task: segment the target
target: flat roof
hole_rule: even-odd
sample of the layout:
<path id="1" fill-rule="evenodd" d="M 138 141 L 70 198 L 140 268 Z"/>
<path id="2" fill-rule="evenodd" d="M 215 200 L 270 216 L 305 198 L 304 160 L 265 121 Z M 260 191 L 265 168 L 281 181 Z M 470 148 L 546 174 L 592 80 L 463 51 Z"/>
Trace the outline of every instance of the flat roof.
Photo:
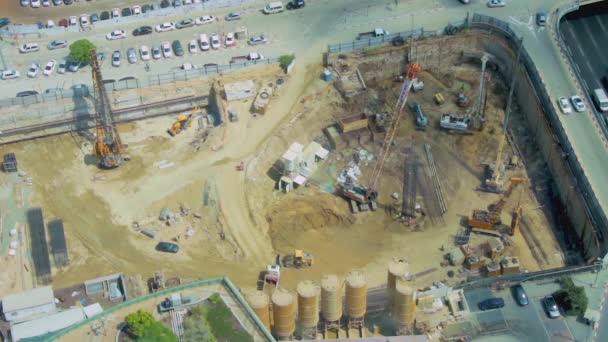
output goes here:
<path id="1" fill-rule="evenodd" d="M 79 322 L 85 319 L 83 308 L 77 307 L 79 308 L 74 308 L 22 323 L 14 325 L 10 328 L 13 341 L 18 341 L 26 338 L 39 336 L 62 329 Z"/>
<path id="2" fill-rule="evenodd" d="M 27 308 L 39 306 L 51 303 L 54 303 L 54 294 L 51 286 L 46 286 L 44 287 L 36 288 L 26 291 L 5 296 L 2 300 L 3 313 L 15 311 Z"/>

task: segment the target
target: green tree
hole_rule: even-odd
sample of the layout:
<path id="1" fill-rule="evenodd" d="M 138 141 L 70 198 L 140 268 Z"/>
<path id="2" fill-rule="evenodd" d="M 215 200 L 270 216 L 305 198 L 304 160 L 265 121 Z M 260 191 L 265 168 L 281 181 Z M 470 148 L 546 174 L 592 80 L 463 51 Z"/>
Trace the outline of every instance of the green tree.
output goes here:
<path id="1" fill-rule="evenodd" d="M 90 61 L 91 55 L 91 49 L 95 48 L 95 45 L 87 39 L 80 39 L 69 45 L 69 49 L 70 51 L 69 58 L 74 61 L 82 63 L 86 63 Z"/>
<path id="2" fill-rule="evenodd" d="M 130 314 L 125 317 L 125 321 L 127 324 L 131 332 L 135 335 L 139 337 L 143 336 L 143 335 L 147 328 L 153 324 L 155 320 L 151 313 L 142 309 Z"/>
<path id="3" fill-rule="evenodd" d="M 559 302 L 566 315 L 575 316 L 583 314 L 587 310 L 588 300 L 583 286 L 576 286 L 570 277 L 564 277 L 560 279 L 562 287 L 563 288 L 555 293 L 556 300 Z"/>
<path id="4" fill-rule="evenodd" d="M 279 63 L 281 68 L 285 70 L 291 63 L 295 58 L 295 56 L 293 55 L 283 55 L 279 57 Z"/>
<path id="5" fill-rule="evenodd" d="M 153 321 L 145 330 L 142 336 L 137 339 L 137 341 L 148 342 L 177 342 L 178 340 L 177 338 L 170 329 L 159 321 Z M 201 339 L 196 341 L 202 341 Z"/>

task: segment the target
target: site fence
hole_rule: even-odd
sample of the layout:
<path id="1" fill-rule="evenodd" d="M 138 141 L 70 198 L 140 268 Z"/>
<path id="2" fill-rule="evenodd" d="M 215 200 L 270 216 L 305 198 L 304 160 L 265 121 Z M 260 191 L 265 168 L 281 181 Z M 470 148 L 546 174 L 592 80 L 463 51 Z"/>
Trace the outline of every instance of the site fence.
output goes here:
<path id="1" fill-rule="evenodd" d="M 224 65 L 209 65 L 194 69 L 186 70 L 176 70 L 165 73 L 149 75 L 144 78 L 131 78 L 120 80 L 103 80 L 106 82 L 105 86 L 108 91 L 126 90 L 154 86 L 182 81 L 186 81 L 213 74 L 219 74 L 241 69 L 254 65 L 278 63 L 279 58 L 268 58 L 261 60 L 247 61 L 232 63 Z M 91 84 L 85 84 L 86 88 L 70 89 L 52 89 L 48 92 L 35 95 L 20 97 L 0 99 L 0 108 L 5 107 L 21 105 L 30 105 L 39 103 L 55 101 L 63 99 L 76 98 L 89 95 L 93 89 Z"/>
<path id="2" fill-rule="evenodd" d="M 275 342 L 276 341 L 269 331 L 259 319 L 253 310 L 245 300 L 237 287 L 225 276 L 220 278 L 213 278 L 196 281 L 161 290 L 153 293 L 128 300 L 105 310 L 101 313 L 80 322 L 67 328 L 34 339 L 37 341 L 53 341 L 84 326 L 89 325 L 107 315 L 126 308 L 132 305 L 145 301 L 159 297 L 163 297 L 173 293 L 197 287 L 213 285 L 223 285 L 228 291 L 233 298 L 241 307 L 255 324 L 255 328 L 264 336 L 267 341 Z"/>
<path id="3" fill-rule="evenodd" d="M 536 95 L 555 133 L 563 151 L 568 157 L 566 161 L 573 176 L 576 181 L 582 195 L 585 200 L 585 204 L 594 227 L 599 229 L 600 239 L 605 235 L 608 228 L 608 220 L 586 176 L 563 127 L 541 76 L 532 59 L 524 47 L 521 48 L 521 61 L 531 82 L 533 87 L 536 91 Z M 522 38 L 510 28 L 509 24 L 505 22 L 495 18 L 479 14 L 474 14 L 470 24 L 471 27 L 484 30 L 492 30 L 495 34 L 497 29 L 502 32 L 514 51 L 521 45 Z"/>

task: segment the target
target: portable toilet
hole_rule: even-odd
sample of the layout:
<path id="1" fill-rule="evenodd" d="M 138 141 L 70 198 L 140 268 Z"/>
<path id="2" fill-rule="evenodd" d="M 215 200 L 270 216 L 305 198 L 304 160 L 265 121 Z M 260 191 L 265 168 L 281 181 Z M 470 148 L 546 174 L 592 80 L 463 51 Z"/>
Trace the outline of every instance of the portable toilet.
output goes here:
<path id="1" fill-rule="evenodd" d="M 332 75 L 330 71 L 326 69 L 325 69 L 322 74 L 322 79 L 325 81 L 331 81 L 332 79 Z"/>

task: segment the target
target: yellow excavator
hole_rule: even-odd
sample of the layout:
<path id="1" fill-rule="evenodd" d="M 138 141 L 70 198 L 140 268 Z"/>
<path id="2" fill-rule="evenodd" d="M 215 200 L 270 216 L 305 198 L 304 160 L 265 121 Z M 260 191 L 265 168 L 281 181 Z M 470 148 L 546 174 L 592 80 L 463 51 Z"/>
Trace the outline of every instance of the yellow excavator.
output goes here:
<path id="1" fill-rule="evenodd" d="M 178 134 L 182 131 L 188 128 L 192 125 L 192 121 L 195 113 L 197 112 L 199 108 L 197 104 L 192 110 L 190 114 L 180 114 L 176 122 L 172 124 L 172 126 L 168 129 L 168 133 L 172 136 L 174 136 Z"/>

